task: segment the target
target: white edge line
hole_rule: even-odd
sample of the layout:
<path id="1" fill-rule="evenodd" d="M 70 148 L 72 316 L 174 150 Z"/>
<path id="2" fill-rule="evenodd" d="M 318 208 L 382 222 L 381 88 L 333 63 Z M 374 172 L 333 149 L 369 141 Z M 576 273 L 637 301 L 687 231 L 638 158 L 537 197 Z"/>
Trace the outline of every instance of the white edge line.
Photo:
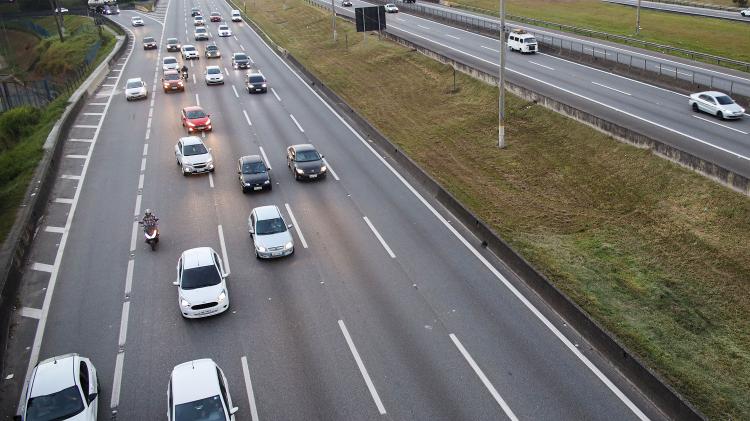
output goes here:
<path id="1" fill-rule="evenodd" d="M 693 117 L 706 122 L 717 125 L 730 130 L 743 134 L 748 135 L 748 132 L 742 131 L 738 129 L 733 128 L 718 122 L 712 121 L 703 117 L 695 115 L 693 115 Z"/>
<path id="2" fill-rule="evenodd" d="M 209 184 L 210 188 L 214 188 L 214 182 L 213 177 L 211 172 L 209 172 L 208 181 L 209 179 Z"/>
<path id="3" fill-rule="evenodd" d="M 247 395 L 250 407 L 251 417 L 251 421 L 258 421 L 258 417 L 257 408 L 250 376 L 246 356 L 242 356 L 241 359 L 243 374 L 246 386 Z"/>
<path id="4" fill-rule="evenodd" d="M 285 203 L 285 206 L 292 222 L 295 229 L 297 233 L 304 248 L 308 248 L 308 246 L 295 217 L 288 203 Z"/>
<path id="5" fill-rule="evenodd" d="M 343 321 L 338 319 L 338 323 L 352 354 L 353 354 L 356 363 L 362 375 L 376 405 L 380 414 L 385 416 L 386 411 L 374 385 L 365 367 L 353 341 Z"/>
<path id="6" fill-rule="evenodd" d="M 395 258 L 396 256 L 388 245 L 378 231 L 371 222 L 367 216 L 363 216 L 363 218 L 366 223 L 384 248 L 390 256 L 391 258 Z"/>

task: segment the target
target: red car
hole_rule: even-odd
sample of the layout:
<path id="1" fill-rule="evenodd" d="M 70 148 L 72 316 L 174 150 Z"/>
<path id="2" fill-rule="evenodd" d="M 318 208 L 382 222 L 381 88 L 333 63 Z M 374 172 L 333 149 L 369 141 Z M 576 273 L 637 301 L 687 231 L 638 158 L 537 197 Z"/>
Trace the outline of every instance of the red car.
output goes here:
<path id="1" fill-rule="evenodd" d="M 222 19 L 220 14 L 217 12 L 212 12 L 210 15 L 210 21 L 213 22 L 221 22 Z"/>
<path id="2" fill-rule="evenodd" d="M 199 131 L 212 131 L 212 126 L 209 113 L 208 115 L 200 106 L 190 106 L 182 109 L 181 116 L 182 126 L 187 128 L 189 133 L 193 133 Z"/>

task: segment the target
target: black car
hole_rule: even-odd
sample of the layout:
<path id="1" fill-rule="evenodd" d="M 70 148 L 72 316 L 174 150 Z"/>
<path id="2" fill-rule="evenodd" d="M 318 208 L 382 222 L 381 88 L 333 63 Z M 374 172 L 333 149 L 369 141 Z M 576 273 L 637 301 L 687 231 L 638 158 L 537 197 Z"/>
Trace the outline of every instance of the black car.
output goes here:
<path id="1" fill-rule="evenodd" d="M 287 147 L 287 163 L 295 178 L 295 180 L 325 178 L 328 170 L 323 158 L 325 157 L 319 154 L 312 144 L 300 144 Z"/>
<path id="2" fill-rule="evenodd" d="M 352 2 L 348 0 L 342 0 L 342 4 L 341 2 L 342 7 L 350 7 L 352 6 Z"/>
<path id="3" fill-rule="evenodd" d="M 260 71 L 252 71 L 248 73 L 246 80 L 246 88 L 249 93 L 257 92 L 266 93 L 268 88 L 267 81 L 266 79 Z"/>
<path id="4" fill-rule="evenodd" d="M 153 37 L 144 37 L 143 40 L 143 44 L 144 50 L 155 49 L 157 48 L 157 43 Z"/>
<path id="5" fill-rule="evenodd" d="M 206 58 L 219 58 L 221 57 L 221 53 L 218 47 L 214 44 L 211 44 L 206 46 L 205 50 L 205 54 Z"/>
<path id="6" fill-rule="evenodd" d="M 197 7 L 193 7 L 191 10 L 191 17 L 195 17 L 196 16 L 201 15 L 200 9 Z"/>
<path id="7" fill-rule="evenodd" d="M 234 69 L 246 68 L 250 68 L 250 59 L 246 54 L 242 53 L 234 53 L 232 56 L 232 65 Z"/>
<path id="8" fill-rule="evenodd" d="M 177 38 L 168 38 L 167 41 L 167 51 L 170 52 L 176 51 L 180 51 L 181 46 Z"/>
<path id="9" fill-rule="evenodd" d="M 238 161 L 238 168 L 239 180 L 243 193 L 251 191 L 266 190 L 272 190 L 272 184 L 269 171 L 272 169 L 267 167 L 259 155 L 242 156 Z"/>

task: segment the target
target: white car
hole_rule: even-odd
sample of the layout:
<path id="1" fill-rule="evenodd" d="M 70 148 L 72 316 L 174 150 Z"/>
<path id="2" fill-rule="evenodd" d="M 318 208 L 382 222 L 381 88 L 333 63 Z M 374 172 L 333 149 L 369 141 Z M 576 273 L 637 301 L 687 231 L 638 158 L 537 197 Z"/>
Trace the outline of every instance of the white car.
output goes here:
<path id="1" fill-rule="evenodd" d="M 384 6 L 386 14 L 387 13 L 398 13 L 399 10 L 395 4 L 389 3 Z"/>
<path id="2" fill-rule="evenodd" d="M 196 46 L 190 45 L 183 45 L 181 49 L 181 52 L 183 60 L 195 59 L 199 59 L 200 58 L 198 52 L 195 47 Z"/>
<path id="3" fill-rule="evenodd" d="M 248 220 L 248 230 L 254 242 L 255 252 L 257 258 L 273 258 L 291 255 L 294 253 L 294 244 L 292 236 L 290 232 L 292 225 L 287 225 L 277 206 L 273 205 L 257 207 L 252 210 Z"/>
<path id="4" fill-rule="evenodd" d="M 218 35 L 221 37 L 228 37 L 232 35 L 232 33 L 230 29 L 226 24 L 223 24 L 218 27 Z"/>
<path id="5" fill-rule="evenodd" d="M 196 41 L 205 40 L 209 40 L 208 30 L 204 27 L 197 27 L 194 32 L 194 38 Z"/>
<path id="6" fill-rule="evenodd" d="M 698 112 L 702 111 L 716 116 L 722 119 L 737 119 L 742 118 L 745 110 L 724 93 L 716 91 L 706 91 L 690 95 L 689 103 L 694 112 Z"/>
<path id="7" fill-rule="evenodd" d="M 140 17 L 132 17 L 131 19 L 131 23 L 133 27 L 142 26 L 144 26 L 144 22 L 142 18 Z"/>
<path id="8" fill-rule="evenodd" d="M 147 89 L 145 84 L 141 78 L 132 78 L 127 80 L 125 88 L 125 92 L 126 100 L 128 101 L 136 99 L 144 99 L 148 97 Z"/>
<path id="9" fill-rule="evenodd" d="M 35 420 L 61 420 L 96 421 L 97 417 L 99 386 L 96 370 L 90 360 L 74 353 L 70 353 L 44 360 L 38 363 L 31 375 L 26 393 L 22 419 L 30 421 Z"/>
<path id="10" fill-rule="evenodd" d="M 195 136 L 181 137 L 175 146 L 175 154 L 177 165 L 181 167 L 183 175 L 187 176 L 193 174 L 207 172 L 212 172 L 215 170 L 211 149 L 207 148 L 200 137 Z"/>
<path id="11" fill-rule="evenodd" d="M 63 7 L 59 7 L 55 9 L 56 14 L 57 13 L 65 13 L 69 12 L 69 9 Z"/>
<path id="12" fill-rule="evenodd" d="M 194 26 L 204 26 L 205 24 L 205 20 L 202 15 L 198 15 L 194 17 L 194 21 L 193 22 Z"/>
<path id="13" fill-rule="evenodd" d="M 179 65 L 178 61 L 175 57 L 169 56 L 167 56 L 163 58 L 162 66 L 163 70 L 163 71 L 172 70 L 177 70 L 179 69 Z"/>
<path id="14" fill-rule="evenodd" d="M 221 68 L 218 66 L 207 66 L 205 72 L 205 81 L 207 85 L 218 84 L 224 84 L 224 77 Z"/>
<path id="15" fill-rule="evenodd" d="M 199 318 L 219 314 L 229 309 L 229 297 L 225 280 L 230 274 L 223 271 L 222 262 L 215 250 L 209 247 L 201 247 L 187 250 L 183 252 L 177 263 L 177 280 L 172 283 L 178 287 L 178 303 L 182 316 L 186 318 Z"/>
<path id="16" fill-rule="evenodd" d="M 226 378 L 223 372 L 213 360 L 206 358 L 179 364 L 173 368 L 168 386 L 168 409 L 167 413 L 169 421 L 198 420 L 223 421 L 234 421 L 238 408 L 233 405 Z"/>
<path id="17" fill-rule="evenodd" d="M 743 9 L 745 10 L 741 10 L 740 13 L 743 17 L 750 17 L 750 9 Z"/>
<path id="18" fill-rule="evenodd" d="M 232 10 L 231 13 L 231 20 L 234 22 L 241 22 L 242 20 L 241 14 L 239 10 Z"/>

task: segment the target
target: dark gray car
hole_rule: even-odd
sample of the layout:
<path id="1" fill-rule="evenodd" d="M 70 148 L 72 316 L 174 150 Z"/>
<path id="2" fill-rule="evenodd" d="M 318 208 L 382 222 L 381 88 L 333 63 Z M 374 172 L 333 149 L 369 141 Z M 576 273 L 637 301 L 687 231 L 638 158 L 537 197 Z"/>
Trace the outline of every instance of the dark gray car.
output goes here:
<path id="1" fill-rule="evenodd" d="M 328 169 L 323 159 L 325 157 L 319 154 L 312 144 L 300 144 L 287 147 L 287 162 L 288 166 L 296 180 L 305 179 L 312 179 L 325 178 Z"/>
<path id="2" fill-rule="evenodd" d="M 244 53 L 233 53 L 232 58 L 232 65 L 234 69 L 246 68 L 250 68 L 250 60 L 248 56 Z"/>
<path id="3" fill-rule="evenodd" d="M 242 156 L 238 161 L 238 170 L 239 180 L 243 193 L 262 190 L 271 190 L 272 186 L 271 177 L 269 172 L 271 168 L 267 167 L 259 155 Z"/>

